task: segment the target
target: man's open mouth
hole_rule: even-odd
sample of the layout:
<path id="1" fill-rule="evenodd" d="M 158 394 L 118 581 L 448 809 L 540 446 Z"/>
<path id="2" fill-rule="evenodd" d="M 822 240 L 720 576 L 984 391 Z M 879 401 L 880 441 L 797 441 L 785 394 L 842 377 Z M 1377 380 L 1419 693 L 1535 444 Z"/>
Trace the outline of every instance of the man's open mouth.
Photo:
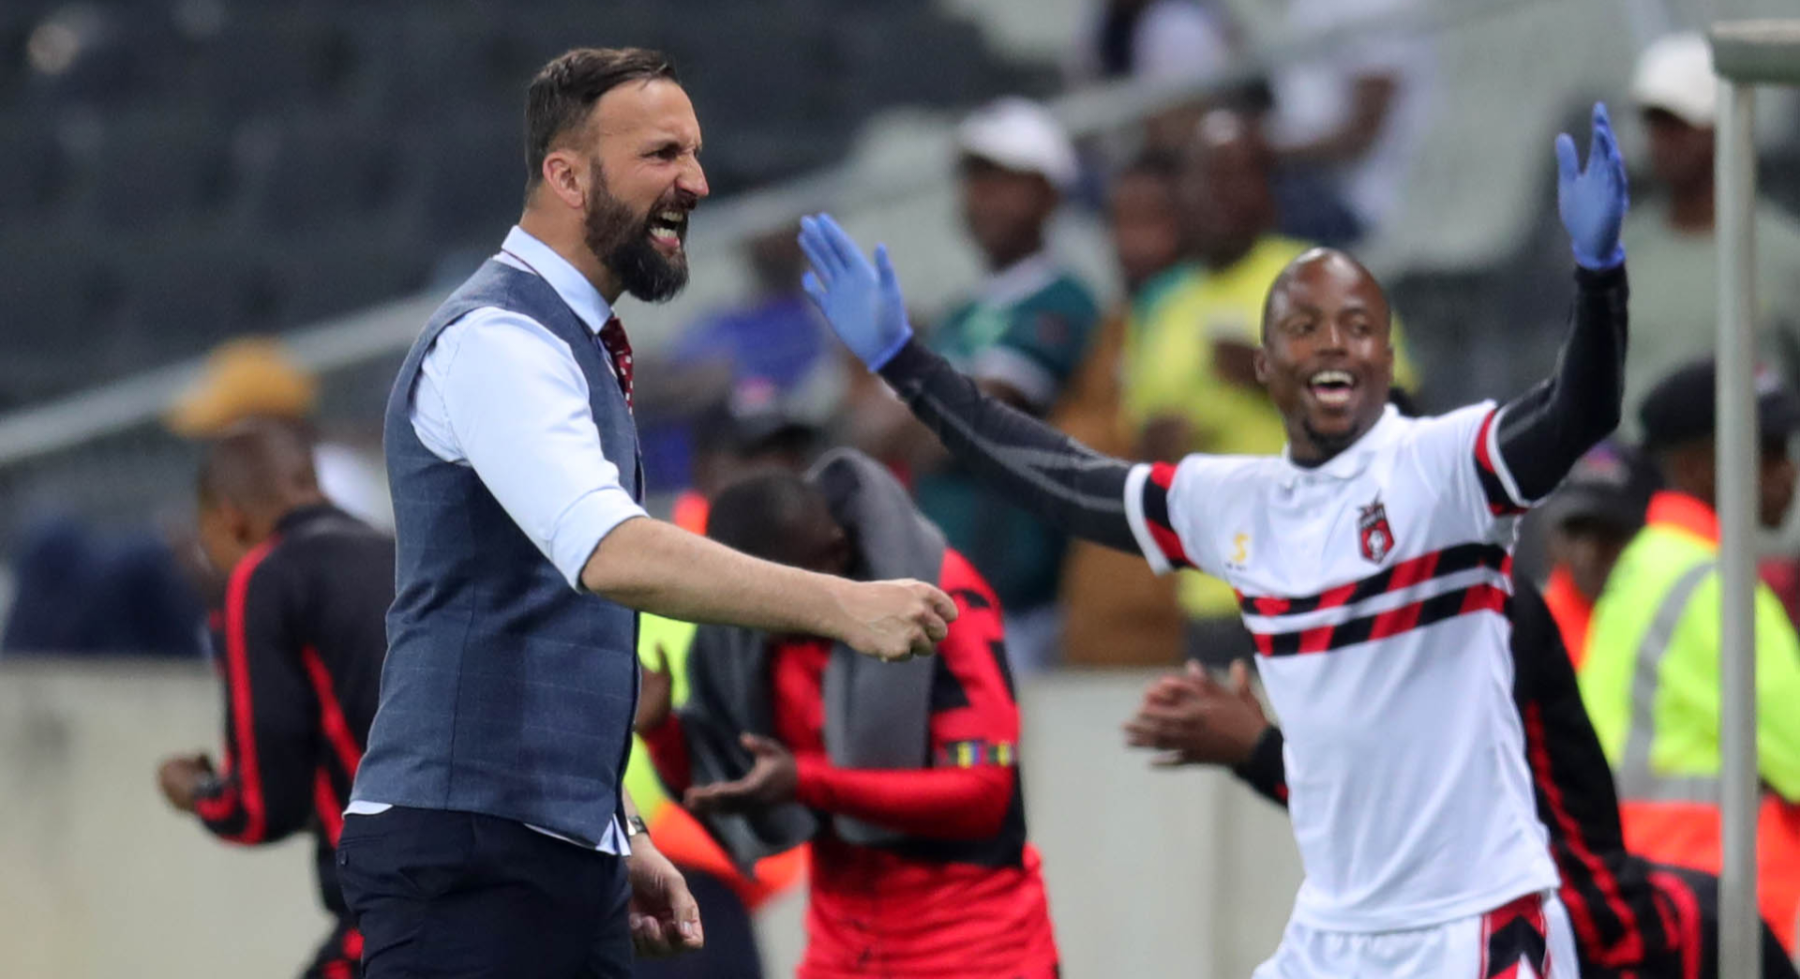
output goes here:
<path id="1" fill-rule="evenodd" d="M 1352 373 L 1339 369 L 1328 369 L 1316 372 L 1309 378 L 1308 389 L 1315 401 L 1327 407 L 1343 407 L 1349 403 L 1357 386 L 1357 380 Z"/>
<path id="2" fill-rule="evenodd" d="M 648 223 L 648 235 L 657 244 L 669 249 L 679 249 L 684 241 L 688 220 L 687 212 L 678 209 L 668 208 L 655 213 Z"/>

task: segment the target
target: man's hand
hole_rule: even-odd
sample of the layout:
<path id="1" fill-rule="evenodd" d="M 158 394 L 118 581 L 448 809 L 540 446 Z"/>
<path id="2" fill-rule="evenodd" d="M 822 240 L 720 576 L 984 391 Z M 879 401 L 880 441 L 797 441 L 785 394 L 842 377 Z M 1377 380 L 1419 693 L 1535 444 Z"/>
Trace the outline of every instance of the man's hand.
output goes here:
<path id="1" fill-rule="evenodd" d="M 1153 748 L 1166 752 L 1152 762 L 1160 767 L 1190 764 L 1240 765 L 1249 759 L 1269 722 L 1250 685 L 1248 665 L 1241 659 L 1231 663 L 1230 690 L 1220 685 L 1196 663 L 1189 663 L 1186 675 L 1165 677 L 1150 685 L 1137 715 L 1125 725 L 1128 746 Z"/>
<path id="2" fill-rule="evenodd" d="M 634 731 L 640 735 L 656 729 L 669 719 L 672 709 L 672 696 L 673 680 L 666 650 L 659 641 L 655 646 L 656 661 L 654 665 L 641 663 L 641 685 L 633 727 Z"/>
<path id="3" fill-rule="evenodd" d="M 957 619 L 958 611 L 953 600 L 936 586 L 909 579 L 861 583 L 838 578 L 842 583 L 837 596 L 841 626 L 830 633 L 863 654 L 886 661 L 903 660 L 932 654 L 937 643 L 946 637 L 949 623 Z"/>
<path id="4" fill-rule="evenodd" d="M 1595 271 L 1616 267 L 1626 259 L 1619 235 L 1628 205 L 1628 190 L 1625 166 L 1620 155 L 1604 103 L 1595 103 L 1592 119 L 1592 132 L 1586 170 L 1580 169 L 1574 140 L 1567 134 L 1560 134 L 1554 142 L 1558 164 L 1558 207 L 1563 224 L 1570 237 L 1575 259 L 1580 266 Z"/>
<path id="5" fill-rule="evenodd" d="M 704 939 L 698 907 L 679 871 L 656 848 L 645 834 L 633 838 L 627 864 L 631 894 L 629 918 L 635 953 L 642 958 L 664 957 L 702 948 Z"/>
<path id="6" fill-rule="evenodd" d="M 813 268 L 803 278 L 803 287 L 845 345 L 871 370 L 880 370 L 903 346 L 912 335 L 898 281 L 884 246 L 878 246 L 872 265 L 856 243 L 827 213 L 802 218 L 799 242 Z"/>
<path id="7" fill-rule="evenodd" d="M 208 756 L 204 752 L 189 756 L 172 756 L 162 762 L 158 770 L 158 784 L 163 794 L 171 806 L 181 812 L 194 812 L 199 788 L 214 778 L 214 769 Z"/>
<path id="8" fill-rule="evenodd" d="M 729 782 L 690 788 L 683 801 L 684 806 L 696 814 L 729 814 L 763 810 L 793 800 L 798 784 L 798 769 L 793 755 L 781 744 L 773 739 L 752 734 L 743 734 L 740 744 L 754 756 L 752 769 L 742 778 Z"/>

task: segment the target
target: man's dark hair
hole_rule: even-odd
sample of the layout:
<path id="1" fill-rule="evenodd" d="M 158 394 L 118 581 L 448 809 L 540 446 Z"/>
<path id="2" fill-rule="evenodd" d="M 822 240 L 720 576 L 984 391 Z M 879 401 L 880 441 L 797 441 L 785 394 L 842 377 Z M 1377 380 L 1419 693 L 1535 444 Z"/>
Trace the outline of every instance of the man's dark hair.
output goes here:
<path id="1" fill-rule="evenodd" d="M 794 565 L 802 563 L 796 531 L 804 527 L 808 517 L 828 507 L 819 489 L 798 474 L 784 469 L 768 469 L 745 477 L 729 484 L 713 498 L 709 511 L 706 536 L 743 553 L 779 563 Z"/>
<path id="2" fill-rule="evenodd" d="M 528 91 L 526 114 L 526 160 L 528 168 L 527 193 L 542 181 L 542 163 L 562 138 L 584 126 L 594 103 L 610 89 L 632 81 L 646 82 L 657 79 L 678 80 L 673 64 L 662 52 L 641 48 L 579 48 L 567 52 L 546 64 L 531 81 Z"/>

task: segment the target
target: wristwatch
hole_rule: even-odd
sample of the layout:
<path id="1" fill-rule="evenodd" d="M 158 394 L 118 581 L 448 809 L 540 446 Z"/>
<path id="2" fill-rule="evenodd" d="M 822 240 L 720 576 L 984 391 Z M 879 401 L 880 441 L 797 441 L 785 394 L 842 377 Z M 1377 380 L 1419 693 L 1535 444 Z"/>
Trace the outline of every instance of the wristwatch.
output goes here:
<path id="1" fill-rule="evenodd" d="M 639 815 L 631 815 L 626 817 L 627 833 L 627 839 L 629 840 L 638 836 L 648 836 L 648 829 L 644 820 Z"/>

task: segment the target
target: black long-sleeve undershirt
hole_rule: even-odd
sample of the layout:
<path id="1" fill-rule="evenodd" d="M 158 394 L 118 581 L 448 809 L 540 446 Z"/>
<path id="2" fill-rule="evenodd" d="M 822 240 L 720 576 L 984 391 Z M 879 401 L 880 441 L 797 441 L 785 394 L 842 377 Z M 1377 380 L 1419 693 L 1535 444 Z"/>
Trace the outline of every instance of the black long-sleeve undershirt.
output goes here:
<path id="1" fill-rule="evenodd" d="M 1133 553 L 1139 549 L 1125 514 L 1123 491 L 1131 463 L 1097 453 L 1064 434 L 983 394 L 972 381 L 917 341 L 909 341 L 879 373 L 959 461 L 1009 498 L 1073 535 Z M 1625 272 L 1623 266 L 1599 272 L 1576 270 L 1578 290 L 1571 327 L 1553 375 L 1504 406 L 1497 435 L 1499 450 L 1526 504 L 1551 492 L 1583 453 L 1615 428 L 1620 417 L 1627 332 Z"/>

